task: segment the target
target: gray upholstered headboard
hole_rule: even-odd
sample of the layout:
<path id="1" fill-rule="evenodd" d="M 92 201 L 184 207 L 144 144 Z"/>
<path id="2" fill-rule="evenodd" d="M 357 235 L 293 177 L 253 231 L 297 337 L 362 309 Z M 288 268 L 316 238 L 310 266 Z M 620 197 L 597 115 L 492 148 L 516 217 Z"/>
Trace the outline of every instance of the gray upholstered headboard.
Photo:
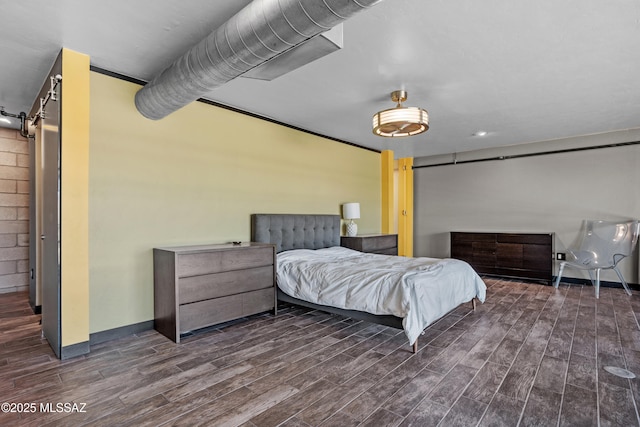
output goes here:
<path id="1" fill-rule="evenodd" d="M 276 252 L 280 252 L 293 249 L 320 249 L 340 245 L 340 215 L 284 214 L 251 214 L 251 241 L 265 243 L 271 243 L 276 245 Z"/>

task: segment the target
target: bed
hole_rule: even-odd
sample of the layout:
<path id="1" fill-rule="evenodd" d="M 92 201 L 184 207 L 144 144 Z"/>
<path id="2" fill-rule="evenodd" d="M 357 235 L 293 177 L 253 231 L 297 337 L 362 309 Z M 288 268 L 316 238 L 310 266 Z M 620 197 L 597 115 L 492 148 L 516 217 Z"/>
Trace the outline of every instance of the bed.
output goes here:
<path id="1" fill-rule="evenodd" d="M 452 259 L 412 258 L 363 253 L 340 247 L 340 215 L 277 214 L 252 214 L 251 219 L 251 241 L 275 244 L 277 255 L 277 290 L 278 300 L 404 330 L 416 353 L 418 337 L 426 327 L 463 303 L 472 302 L 474 310 L 476 299 L 484 303 L 486 287 L 483 281 L 466 262 Z"/>

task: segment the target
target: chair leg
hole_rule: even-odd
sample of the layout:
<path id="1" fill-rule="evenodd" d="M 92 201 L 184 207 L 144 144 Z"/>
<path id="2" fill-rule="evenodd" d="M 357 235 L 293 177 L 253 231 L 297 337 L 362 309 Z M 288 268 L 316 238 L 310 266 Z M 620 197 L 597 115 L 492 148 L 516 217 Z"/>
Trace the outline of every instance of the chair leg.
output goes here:
<path id="1" fill-rule="evenodd" d="M 613 269 L 615 271 L 619 278 L 627 294 L 630 296 L 632 295 L 631 291 L 627 283 L 624 279 L 621 273 L 618 269 L 617 266 L 614 266 Z"/>
<path id="2" fill-rule="evenodd" d="M 412 347 L 412 351 L 414 354 L 418 352 L 418 341 L 416 338 L 416 341 L 414 343 Z"/>
<path id="3" fill-rule="evenodd" d="M 565 262 L 561 262 L 556 280 L 554 284 L 554 288 L 555 286 L 556 290 L 559 286 L 560 281 L 562 276 L 563 270 L 565 266 L 566 263 Z"/>
<path id="4" fill-rule="evenodd" d="M 599 298 L 600 278 L 600 269 L 596 269 L 595 291 L 595 295 L 598 300 Z"/>

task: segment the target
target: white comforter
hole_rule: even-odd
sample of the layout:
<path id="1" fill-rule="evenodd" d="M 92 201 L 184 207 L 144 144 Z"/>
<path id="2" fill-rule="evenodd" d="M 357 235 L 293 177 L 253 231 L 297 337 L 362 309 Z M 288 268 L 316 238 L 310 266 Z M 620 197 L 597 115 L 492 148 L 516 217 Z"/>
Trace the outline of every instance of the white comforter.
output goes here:
<path id="1" fill-rule="evenodd" d="M 459 305 L 476 297 L 483 303 L 486 295 L 486 286 L 482 280 L 466 262 L 454 259 L 410 258 L 364 253 L 341 247 L 332 247 L 324 249 L 312 250 L 305 249 L 280 252 L 277 257 L 277 282 L 280 289 L 290 296 L 318 304 L 378 314 L 389 314 L 403 318 L 403 328 L 412 345 L 426 327 Z"/>

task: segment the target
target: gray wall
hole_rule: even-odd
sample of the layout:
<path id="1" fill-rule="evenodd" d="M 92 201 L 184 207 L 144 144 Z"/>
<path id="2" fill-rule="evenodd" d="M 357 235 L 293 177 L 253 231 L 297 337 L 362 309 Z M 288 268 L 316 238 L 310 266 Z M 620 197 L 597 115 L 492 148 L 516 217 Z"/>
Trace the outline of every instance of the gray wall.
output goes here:
<path id="1" fill-rule="evenodd" d="M 531 157 L 414 169 L 415 213 L 414 236 L 414 256 L 446 257 L 450 255 L 449 231 L 491 231 L 556 232 L 556 252 L 563 252 L 580 238 L 583 219 L 615 220 L 640 217 L 640 145 L 634 145 Z M 640 140 L 640 130 L 635 130 L 530 144 L 457 154 L 457 161 L 564 149 Z M 627 282 L 638 283 L 638 248 L 636 253 L 619 264 Z M 414 166 L 451 162 L 453 156 L 415 158 Z M 585 272 L 566 269 L 564 276 L 586 278 Z M 619 282 L 615 273 L 608 271 L 602 275 L 602 280 Z"/>

